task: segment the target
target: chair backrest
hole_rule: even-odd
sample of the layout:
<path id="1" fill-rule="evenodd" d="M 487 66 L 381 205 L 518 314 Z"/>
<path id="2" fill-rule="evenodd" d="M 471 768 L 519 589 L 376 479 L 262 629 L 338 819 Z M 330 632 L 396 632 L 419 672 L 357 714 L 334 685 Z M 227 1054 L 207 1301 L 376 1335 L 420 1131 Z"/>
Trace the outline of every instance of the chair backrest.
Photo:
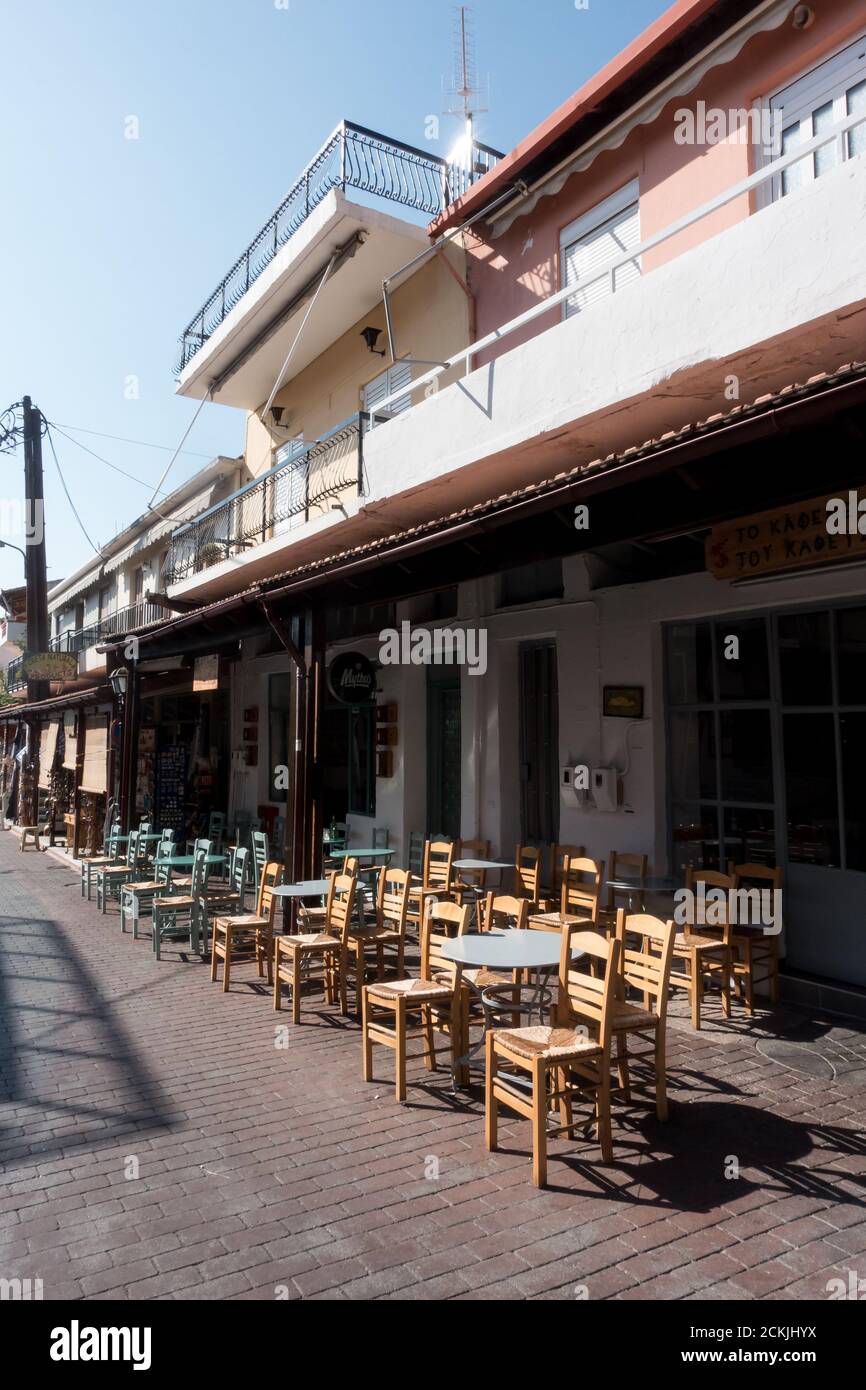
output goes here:
<path id="1" fill-rule="evenodd" d="M 425 844 L 423 871 L 423 884 L 424 888 L 439 889 L 446 893 L 452 890 L 454 843 L 441 840 L 429 840 Z"/>
<path id="2" fill-rule="evenodd" d="M 252 830 L 251 837 L 256 881 L 258 881 L 265 866 L 270 861 L 270 847 L 267 833 L 260 830 Z"/>
<path id="3" fill-rule="evenodd" d="M 175 837 L 175 830 L 171 827 L 162 830 L 160 840 L 157 845 L 157 855 L 163 846 L 170 845 L 173 849 Z"/>
<path id="4" fill-rule="evenodd" d="M 208 836 L 212 839 L 222 838 L 225 832 L 226 822 L 226 818 L 225 813 L 219 812 L 211 812 L 209 816 L 208 827 Z"/>
<path id="5" fill-rule="evenodd" d="M 140 821 L 138 829 L 140 835 L 144 835 L 152 833 L 152 822 L 145 818 Z"/>
<path id="6" fill-rule="evenodd" d="M 130 831 L 129 834 L 126 847 L 126 857 L 125 862 L 128 867 L 135 867 L 138 859 L 139 851 L 139 831 Z"/>
<path id="7" fill-rule="evenodd" d="M 609 1048 L 614 1007 L 619 987 L 619 965 L 621 944 L 614 936 L 609 938 L 603 933 L 593 929 L 583 929 L 577 923 L 563 927 L 561 942 L 558 998 L 556 1008 L 556 1020 L 559 1026 L 586 1025 L 593 1039 L 605 1049 Z M 583 959 L 573 960 L 574 950 L 583 951 Z M 589 973 L 579 967 L 588 961 L 593 970 Z"/>
<path id="8" fill-rule="evenodd" d="M 411 884 L 411 874 L 407 871 L 392 867 L 383 867 L 379 870 L 376 903 L 377 922 L 380 927 L 387 923 L 391 929 L 403 934 L 405 932 L 406 916 L 409 904 L 409 892 Z"/>
<path id="9" fill-rule="evenodd" d="M 455 859 L 472 859 L 489 860 L 491 852 L 489 840 L 471 839 L 458 841 Z M 487 870 L 474 870 L 460 869 L 458 873 L 460 882 L 467 885 L 482 888 L 486 887 Z"/>
<path id="10" fill-rule="evenodd" d="M 560 902 L 562 884 L 569 858 L 585 858 L 585 847 L 561 843 L 556 843 L 551 846 L 550 866 L 551 870 L 550 879 L 551 894 L 555 902 Z"/>
<path id="11" fill-rule="evenodd" d="M 200 837 L 195 839 L 193 847 L 193 852 L 194 856 L 199 850 L 204 850 L 206 855 L 210 855 L 212 848 L 212 844 L 211 839 Z"/>
<path id="12" fill-rule="evenodd" d="M 587 857 L 569 857 L 563 878 L 561 892 L 561 913 L 568 915 L 586 916 L 594 921 L 597 917 L 604 871 L 604 861 L 595 861 Z"/>
<path id="13" fill-rule="evenodd" d="M 171 875 L 171 868 L 168 862 L 174 854 L 175 848 L 173 841 L 164 838 L 157 844 L 154 862 L 154 877 L 157 882 L 169 883 Z"/>
<path id="14" fill-rule="evenodd" d="M 411 831 L 409 835 L 408 868 L 413 875 L 421 879 L 423 875 L 425 840 L 425 834 L 419 831 Z"/>
<path id="15" fill-rule="evenodd" d="M 729 895 L 737 886 L 737 877 L 711 869 L 689 866 L 686 871 L 685 887 L 695 895 L 695 905 L 697 910 L 699 884 L 707 890 L 714 889 L 723 890 L 724 902 L 715 895 L 706 897 L 703 913 L 695 912 L 696 921 L 685 923 L 685 936 L 719 933 L 724 944 L 729 944 L 732 928 L 728 907 L 730 900 Z"/>
<path id="16" fill-rule="evenodd" d="M 642 887 L 646 879 L 648 868 L 648 855 L 631 853 L 612 851 L 608 857 L 607 866 L 609 879 L 623 879 L 634 880 L 636 888 Z M 616 895 L 618 891 L 621 895 L 625 890 L 618 890 L 608 886 L 607 907 L 612 910 L 616 905 Z"/>
<path id="17" fill-rule="evenodd" d="M 515 891 L 517 895 L 523 897 L 532 902 L 536 902 L 539 896 L 541 867 L 541 849 L 531 846 L 519 845 L 516 850 L 515 859 Z"/>
<path id="18" fill-rule="evenodd" d="M 765 886 L 778 890 L 782 889 L 783 875 L 782 868 L 756 862 L 736 864 L 732 859 L 728 865 L 728 874 L 736 879 L 736 887 L 751 886 Z"/>
<path id="19" fill-rule="evenodd" d="M 506 895 L 494 895 L 491 891 L 481 903 L 480 918 L 481 931 L 488 931 L 497 928 L 524 930 L 527 926 L 530 904 L 528 899 Z"/>
<path id="20" fill-rule="evenodd" d="M 272 924 L 279 899 L 275 896 L 273 890 L 282 883 L 284 870 L 283 865 L 275 861 L 267 863 L 261 874 L 258 891 L 256 909 L 256 915 L 260 917 L 266 917 Z"/>
<path id="21" fill-rule="evenodd" d="M 197 898 L 202 894 L 206 886 L 208 874 L 208 867 L 205 862 L 207 853 L 202 847 L 194 851 L 194 863 L 192 868 L 190 892 L 190 897 Z"/>
<path id="22" fill-rule="evenodd" d="M 620 974 L 624 986 L 630 986 L 649 998 L 649 1006 L 664 1025 L 667 1009 L 668 990 L 676 931 L 674 920 L 665 921 L 649 914 L 627 914 L 623 908 L 616 913 L 616 938 L 620 943 Z M 633 941 L 639 937 L 640 947 Z"/>
<path id="23" fill-rule="evenodd" d="M 372 832 L 371 848 L 389 848 L 389 831 L 387 827 L 375 827 Z"/>
<path id="24" fill-rule="evenodd" d="M 333 874 L 327 907 L 326 930 L 330 935 L 338 937 L 344 947 L 348 944 L 349 929 L 353 911 L 357 881 L 357 873 Z"/>
<path id="25" fill-rule="evenodd" d="M 243 847 L 235 850 L 231 858 L 230 879 L 231 889 L 243 896 L 246 880 L 249 851 Z"/>
<path id="26" fill-rule="evenodd" d="M 472 909 L 468 904 L 461 907 L 455 903 L 429 901 L 421 930 L 421 958 L 420 977 L 429 981 L 446 972 L 454 983 L 457 977 L 457 965 L 443 954 L 447 942 L 466 933 Z"/>

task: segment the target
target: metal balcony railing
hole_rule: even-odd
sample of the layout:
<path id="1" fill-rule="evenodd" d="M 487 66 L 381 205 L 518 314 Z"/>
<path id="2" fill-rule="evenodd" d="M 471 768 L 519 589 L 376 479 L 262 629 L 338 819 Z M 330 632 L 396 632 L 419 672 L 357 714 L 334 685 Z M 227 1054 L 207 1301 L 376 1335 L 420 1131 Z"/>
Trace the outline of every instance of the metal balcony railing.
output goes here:
<path id="1" fill-rule="evenodd" d="M 476 142 L 468 169 L 350 122 L 342 122 L 316 154 L 276 210 L 183 331 L 175 370 L 178 376 L 279 251 L 331 189 L 349 187 L 389 200 L 433 218 L 497 163 L 502 153 Z"/>
<path id="2" fill-rule="evenodd" d="M 365 415 L 358 415 L 344 422 L 290 460 L 281 463 L 172 533 L 165 569 L 165 583 L 172 584 L 248 550 L 308 520 L 312 511 L 352 489 L 357 495 L 362 491 L 363 467 L 363 436 Z"/>
<path id="3" fill-rule="evenodd" d="M 26 688 L 26 680 L 23 675 L 23 658 L 19 657 L 11 661 L 5 672 L 5 684 L 7 693 L 11 693 L 19 691 Z"/>
<path id="4" fill-rule="evenodd" d="M 49 649 L 56 652 L 77 654 L 105 640 L 165 617 L 165 609 L 146 600 L 141 600 L 136 603 L 104 615 L 95 622 L 80 629 L 67 629 L 49 640 Z"/>

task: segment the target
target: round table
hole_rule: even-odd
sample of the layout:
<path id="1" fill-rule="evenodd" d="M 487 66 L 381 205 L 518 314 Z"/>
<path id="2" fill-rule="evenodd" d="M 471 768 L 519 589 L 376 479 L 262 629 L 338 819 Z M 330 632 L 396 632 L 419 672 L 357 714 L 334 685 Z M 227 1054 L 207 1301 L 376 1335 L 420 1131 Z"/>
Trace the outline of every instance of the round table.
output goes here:
<path id="1" fill-rule="evenodd" d="M 632 897 L 643 898 L 654 895 L 664 896 L 674 894 L 680 886 L 679 880 L 672 877 L 647 877 L 643 881 L 631 878 L 611 878 L 606 881 L 607 887 L 617 892 L 630 895 L 629 907 Z"/>
<path id="2" fill-rule="evenodd" d="M 467 858 L 453 861 L 453 867 L 460 870 L 476 872 L 490 870 L 513 868 L 514 864 L 509 861 L 497 861 Z"/>
<path id="3" fill-rule="evenodd" d="M 290 907 L 288 926 L 291 933 L 297 930 L 297 908 L 300 900 L 310 897 L 317 897 L 321 899 L 328 891 L 330 880 L 324 878 L 281 885 L 272 891 L 275 898 L 289 899 Z"/>

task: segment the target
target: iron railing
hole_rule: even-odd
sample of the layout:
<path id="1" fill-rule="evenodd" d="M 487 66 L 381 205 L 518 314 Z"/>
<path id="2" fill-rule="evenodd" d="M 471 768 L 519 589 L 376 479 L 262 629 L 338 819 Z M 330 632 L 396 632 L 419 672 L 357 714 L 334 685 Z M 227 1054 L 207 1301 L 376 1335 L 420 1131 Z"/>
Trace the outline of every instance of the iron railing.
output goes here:
<path id="1" fill-rule="evenodd" d="M 183 331 L 175 370 L 178 376 L 279 251 L 331 189 L 349 187 L 389 200 L 432 217 L 439 213 L 496 164 L 502 155 L 489 147 L 475 143 L 469 169 L 347 121 L 339 125 L 298 178 L 276 210 Z"/>
<path id="2" fill-rule="evenodd" d="M 10 662 L 5 671 L 5 686 L 8 694 L 26 687 L 26 679 L 23 673 L 23 657 L 19 657 Z"/>
<path id="3" fill-rule="evenodd" d="M 104 615 L 94 622 L 79 629 L 67 629 L 49 640 L 49 650 L 64 653 L 79 653 L 103 641 L 165 617 L 165 610 L 158 605 L 141 599 L 136 603 Z"/>
<path id="4" fill-rule="evenodd" d="M 367 417 L 360 414 L 339 425 L 291 459 L 281 463 L 172 533 L 165 569 L 165 583 L 172 584 L 248 550 L 310 518 L 311 511 L 353 489 L 360 495 L 363 475 L 363 422 Z"/>

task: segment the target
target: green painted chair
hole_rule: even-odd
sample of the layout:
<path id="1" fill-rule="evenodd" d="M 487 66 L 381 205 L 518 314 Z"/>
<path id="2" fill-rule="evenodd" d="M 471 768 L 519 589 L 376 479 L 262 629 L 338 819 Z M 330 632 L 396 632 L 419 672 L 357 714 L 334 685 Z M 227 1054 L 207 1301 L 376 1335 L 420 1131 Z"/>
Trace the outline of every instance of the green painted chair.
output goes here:
<path id="1" fill-rule="evenodd" d="M 199 849 L 196 854 L 188 893 L 172 891 L 154 897 L 152 901 L 152 947 L 157 960 L 161 959 L 162 946 L 165 942 L 186 941 L 192 953 L 201 954 L 201 931 L 204 908 L 204 895 L 207 885 L 208 869 L 205 850 Z"/>
<path id="2" fill-rule="evenodd" d="M 173 832 L 168 832 L 172 838 L 162 840 L 157 847 L 157 853 L 152 866 L 152 877 L 146 880 L 125 882 L 120 888 L 120 919 L 121 931 L 126 933 L 127 921 L 131 922 L 133 938 L 138 939 L 142 911 L 152 915 L 152 900 L 169 892 L 171 888 L 171 870 L 168 861 L 174 853 Z"/>
<path id="3" fill-rule="evenodd" d="M 139 871 L 139 832 L 133 831 L 129 833 L 124 863 L 105 865 L 95 870 L 97 906 L 104 916 L 108 902 L 113 896 L 120 900 L 120 890 L 123 884 L 134 879 Z"/>
<path id="4" fill-rule="evenodd" d="M 106 844 L 104 854 L 87 857 L 80 859 L 81 895 L 91 901 L 92 870 L 106 865 L 119 863 L 120 855 L 120 847 L 119 838 L 121 831 L 119 822 L 115 822 L 112 826 Z"/>

